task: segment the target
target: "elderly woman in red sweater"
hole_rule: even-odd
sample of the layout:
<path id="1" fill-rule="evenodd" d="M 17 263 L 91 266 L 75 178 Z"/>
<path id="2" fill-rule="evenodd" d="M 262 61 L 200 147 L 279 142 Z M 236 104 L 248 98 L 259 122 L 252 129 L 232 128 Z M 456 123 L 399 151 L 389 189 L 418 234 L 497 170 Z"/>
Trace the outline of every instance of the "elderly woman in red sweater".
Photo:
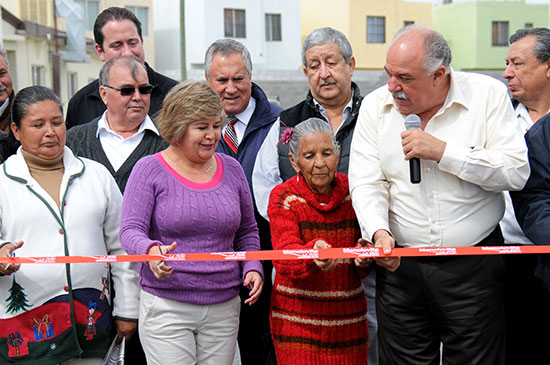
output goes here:
<path id="1" fill-rule="evenodd" d="M 367 272 L 361 266 L 369 265 L 369 260 L 327 259 L 323 260 L 296 260 L 274 261 L 276 272 L 271 304 L 271 326 L 278 364 L 367 364 L 368 330 L 366 316 L 366 300 L 361 281 Z M 289 158 L 298 175 L 275 188 L 271 194 L 268 208 L 274 249 L 302 249 L 340 247 L 352 247 L 366 244 L 365 240 L 360 240 L 360 231 L 350 199 L 347 175 L 336 172 L 340 151 L 329 123 L 317 118 L 311 118 L 284 132 L 281 143 L 289 143 Z"/>

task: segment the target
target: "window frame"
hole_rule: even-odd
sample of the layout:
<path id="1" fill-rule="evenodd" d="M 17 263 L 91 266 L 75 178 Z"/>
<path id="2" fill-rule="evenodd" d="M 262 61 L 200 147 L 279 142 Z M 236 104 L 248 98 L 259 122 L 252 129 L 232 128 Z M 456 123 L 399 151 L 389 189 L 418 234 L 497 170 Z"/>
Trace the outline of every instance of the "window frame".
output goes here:
<path id="1" fill-rule="evenodd" d="M 494 47 L 508 47 L 509 31 L 509 21 L 492 21 L 492 27 L 491 31 L 492 37 L 491 45 Z"/>
<path id="2" fill-rule="evenodd" d="M 366 22 L 366 43 L 371 43 L 386 44 L 386 16 L 369 16 L 368 14 Z M 382 30 L 382 32 L 379 31 Z"/>
<path id="3" fill-rule="evenodd" d="M 224 36 L 231 38 L 246 38 L 246 9 L 228 8 L 224 8 Z"/>
<path id="4" fill-rule="evenodd" d="M 281 19 L 282 17 L 280 13 L 265 13 L 265 21 L 266 41 L 271 42 L 282 41 L 282 23 Z M 276 25 L 274 27 L 274 19 Z"/>

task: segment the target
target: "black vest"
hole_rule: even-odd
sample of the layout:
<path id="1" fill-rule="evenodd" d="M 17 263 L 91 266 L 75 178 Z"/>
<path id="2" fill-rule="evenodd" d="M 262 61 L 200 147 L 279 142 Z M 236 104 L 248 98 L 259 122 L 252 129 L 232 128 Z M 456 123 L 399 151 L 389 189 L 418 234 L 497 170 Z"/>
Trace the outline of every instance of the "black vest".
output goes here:
<path id="1" fill-rule="evenodd" d="M 349 163 L 350 146 L 360 107 L 363 98 L 357 85 L 352 82 L 352 88 L 353 92 L 351 112 L 339 129 L 335 137 L 341 148 L 340 160 L 337 169 L 338 172 L 347 174 Z M 285 129 L 293 127 L 305 120 L 314 117 L 322 119 L 326 121 L 326 119 L 318 109 L 313 100 L 311 93 L 309 91 L 306 100 L 292 107 L 281 112 L 280 117 L 280 122 L 279 141 Z M 296 174 L 290 163 L 288 155 L 289 151 L 288 145 L 281 142 L 278 144 L 279 166 L 280 176 L 284 182 Z"/>

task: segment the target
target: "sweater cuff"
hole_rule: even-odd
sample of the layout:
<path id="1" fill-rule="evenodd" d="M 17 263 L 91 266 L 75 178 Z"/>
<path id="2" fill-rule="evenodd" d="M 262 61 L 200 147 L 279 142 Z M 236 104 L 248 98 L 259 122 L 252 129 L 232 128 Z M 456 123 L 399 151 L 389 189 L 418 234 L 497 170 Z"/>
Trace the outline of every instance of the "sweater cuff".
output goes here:
<path id="1" fill-rule="evenodd" d="M 154 246 L 163 246 L 161 242 L 159 241 L 154 241 L 150 243 L 145 252 L 145 254 L 149 254 L 149 250 Z"/>
<path id="2" fill-rule="evenodd" d="M 258 272 L 264 281 L 265 282 L 264 274 L 263 271 L 263 267 L 260 261 L 244 261 L 243 264 L 243 272 L 242 281 L 243 283 L 246 276 L 250 271 L 254 271 Z"/>
<path id="3" fill-rule="evenodd" d="M 129 322 L 138 322 L 138 319 L 136 318 L 130 318 L 119 316 L 114 316 L 113 319 L 116 320 L 124 321 Z"/>

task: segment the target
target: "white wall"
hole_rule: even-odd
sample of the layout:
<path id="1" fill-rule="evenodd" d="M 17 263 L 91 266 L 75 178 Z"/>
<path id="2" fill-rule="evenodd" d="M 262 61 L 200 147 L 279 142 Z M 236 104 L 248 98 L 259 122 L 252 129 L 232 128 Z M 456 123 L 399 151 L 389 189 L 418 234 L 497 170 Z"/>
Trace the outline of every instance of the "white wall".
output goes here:
<path id="1" fill-rule="evenodd" d="M 155 70 L 169 77 L 180 80 L 180 0 L 153 0 L 152 5 L 154 36 L 150 38 L 155 41 Z"/>
<path id="2" fill-rule="evenodd" d="M 209 45 L 216 40 L 224 37 L 224 8 L 246 9 L 246 38 L 236 38 L 248 48 L 251 54 L 254 70 L 295 70 L 300 68 L 301 34 L 300 9 L 300 2 L 296 0 L 281 0 L 277 1 L 259 0 L 186 0 L 185 5 L 186 39 L 186 64 L 188 70 L 203 70 L 204 54 Z M 179 79 L 180 67 L 179 0 L 153 0 L 153 13 L 155 33 L 155 49 L 156 67 L 158 71 L 172 77 Z M 265 13 L 281 13 L 282 41 L 278 42 L 265 42 Z"/>

